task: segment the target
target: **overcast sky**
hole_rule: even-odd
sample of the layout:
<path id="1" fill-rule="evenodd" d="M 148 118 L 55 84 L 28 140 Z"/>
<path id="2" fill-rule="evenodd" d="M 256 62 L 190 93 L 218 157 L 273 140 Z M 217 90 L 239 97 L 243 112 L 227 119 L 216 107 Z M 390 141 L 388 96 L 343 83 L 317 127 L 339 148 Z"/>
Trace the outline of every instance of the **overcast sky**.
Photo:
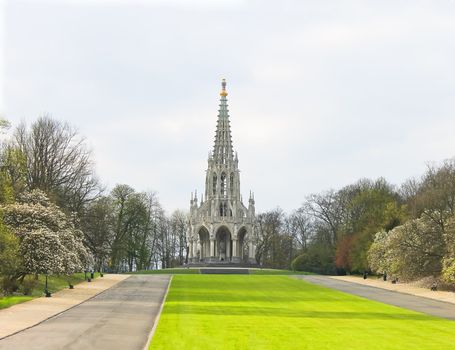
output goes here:
<path id="1" fill-rule="evenodd" d="M 220 79 L 226 77 L 234 147 L 239 154 L 242 192 L 246 198 L 250 189 L 255 192 L 257 208 L 261 211 L 279 206 L 286 210 L 297 208 L 308 194 L 341 187 L 364 177 L 375 178 L 382 176 L 397 185 L 409 177 L 421 175 L 428 161 L 438 162 L 455 155 L 455 2 L 450 0 L 408 1 L 334 1 L 239 1 L 90 0 L 5 0 L 3 4 L 3 34 L 0 39 L 3 51 L 1 65 L 1 113 L 15 125 L 22 121 L 30 122 L 44 113 L 69 122 L 85 136 L 94 152 L 97 173 L 109 189 L 118 183 L 126 183 L 138 190 L 156 190 L 167 211 L 188 209 L 191 190 L 203 191 L 208 151 L 212 149 L 219 101 Z"/>

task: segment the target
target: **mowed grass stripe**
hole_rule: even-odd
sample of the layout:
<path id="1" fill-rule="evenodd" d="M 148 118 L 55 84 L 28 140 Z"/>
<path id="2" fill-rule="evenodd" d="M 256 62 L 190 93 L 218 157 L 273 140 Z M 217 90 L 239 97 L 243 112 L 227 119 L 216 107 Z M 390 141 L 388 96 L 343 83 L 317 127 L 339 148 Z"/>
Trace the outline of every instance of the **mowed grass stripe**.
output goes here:
<path id="1" fill-rule="evenodd" d="M 150 349 L 339 349 L 455 349 L 455 322 L 372 301 L 284 276 L 238 275 L 175 275 L 157 328 Z"/>

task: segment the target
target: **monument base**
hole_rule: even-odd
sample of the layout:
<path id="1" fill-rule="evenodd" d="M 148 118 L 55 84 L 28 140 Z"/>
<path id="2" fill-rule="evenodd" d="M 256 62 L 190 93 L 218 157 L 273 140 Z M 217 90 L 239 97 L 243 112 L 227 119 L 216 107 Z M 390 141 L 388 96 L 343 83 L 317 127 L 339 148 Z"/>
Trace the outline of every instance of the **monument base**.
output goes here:
<path id="1" fill-rule="evenodd" d="M 241 261 L 240 257 L 236 256 L 233 256 L 231 259 L 232 264 L 233 263 L 236 263 L 240 264 L 241 262 Z"/>

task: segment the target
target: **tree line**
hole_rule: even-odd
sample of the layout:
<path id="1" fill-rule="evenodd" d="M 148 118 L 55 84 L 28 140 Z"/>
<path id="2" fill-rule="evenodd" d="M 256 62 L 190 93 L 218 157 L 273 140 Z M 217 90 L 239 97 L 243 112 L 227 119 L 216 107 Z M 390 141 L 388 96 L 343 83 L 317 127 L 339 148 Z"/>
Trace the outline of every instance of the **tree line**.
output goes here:
<path id="1" fill-rule="evenodd" d="M 0 238 L 0 274 L 8 288 L 16 288 L 26 274 L 67 274 L 83 270 L 106 270 L 116 272 L 124 272 L 144 269 L 173 267 L 184 264 L 187 260 L 186 234 L 188 229 L 188 213 L 178 210 L 168 215 L 164 211 L 155 192 L 140 192 L 125 184 L 117 185 L 107 192 L 94 172 L 93 156 L 84 139 L 69 125 L 44 115 L 30 125 L 20 124 L 5 135 L 10 123 L 0 119 Z M 257 214 L 256 261 L 261 267 L 290 268 L 328 274 L 360 273 L 365 272 L 385 273 L 404 279 L 436 278 L 450 284 L 455 282 L 455 160 L 448 160 L 440 164 L 429 165 L 423 175 L 396 186 L 383 179 L 363 179 L 342 188 L 308 195 L 300 207 L 288 214 L 279 208 Z"/>
<path id="2" fill-rule="evenodd" d="M 27 274 L 70 274 L 81 271 L 104 270 L 118 272 L 155 268 L 166 268 L 183 264 L 187 260 L 186 245 L 187 218 L 185 213 L 177 210 L 170 215 L 166 215 L 155 192 L 139 192 L 125 184 L 116 185 L 109 193 L 95 174 L 93 156 L 84 138 L 71 126 L 47 116 L 39 118 L 30 125 L 20 124 L 7 134 L 11 124 L 0 118 L 0 274 L 3 291 L 8 292 L 16 291 Z"/>
<path id="3" fill-rule="evenodd" d="M 409 179 L 399 186 L 394 186 L 382 178 L 375 180 L 363 179 L 337 190 L 332 190 L 307 196 L 301 207 L 287 215 L 279 208 L 260 214 L 258 218 L 259 236 L 257 258 L 261 265 L 279 268 L 291 268 L 329 274 L 338 274 L 370 272 L 384 274 L 405 280 L 429 279 L 450 285 L 455 283 L 455 160 L 451 159 L 438 164 L 429 164 L 422 177 Z"/>

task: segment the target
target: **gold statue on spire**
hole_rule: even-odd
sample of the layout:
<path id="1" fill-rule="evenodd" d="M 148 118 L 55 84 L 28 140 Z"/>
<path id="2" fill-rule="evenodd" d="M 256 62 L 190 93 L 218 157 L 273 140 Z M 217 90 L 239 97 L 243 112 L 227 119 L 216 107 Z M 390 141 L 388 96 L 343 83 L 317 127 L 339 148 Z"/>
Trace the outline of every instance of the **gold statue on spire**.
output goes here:
<path id="1" fill-rule="evenodd" d="M 222 89 L 220 93 L 220 96 L 225 97 L 229 94 L 227 93 L 226 88 L 226 81 L 223 77 L 222 81 L 221 86 L 222 84 Z"/>

